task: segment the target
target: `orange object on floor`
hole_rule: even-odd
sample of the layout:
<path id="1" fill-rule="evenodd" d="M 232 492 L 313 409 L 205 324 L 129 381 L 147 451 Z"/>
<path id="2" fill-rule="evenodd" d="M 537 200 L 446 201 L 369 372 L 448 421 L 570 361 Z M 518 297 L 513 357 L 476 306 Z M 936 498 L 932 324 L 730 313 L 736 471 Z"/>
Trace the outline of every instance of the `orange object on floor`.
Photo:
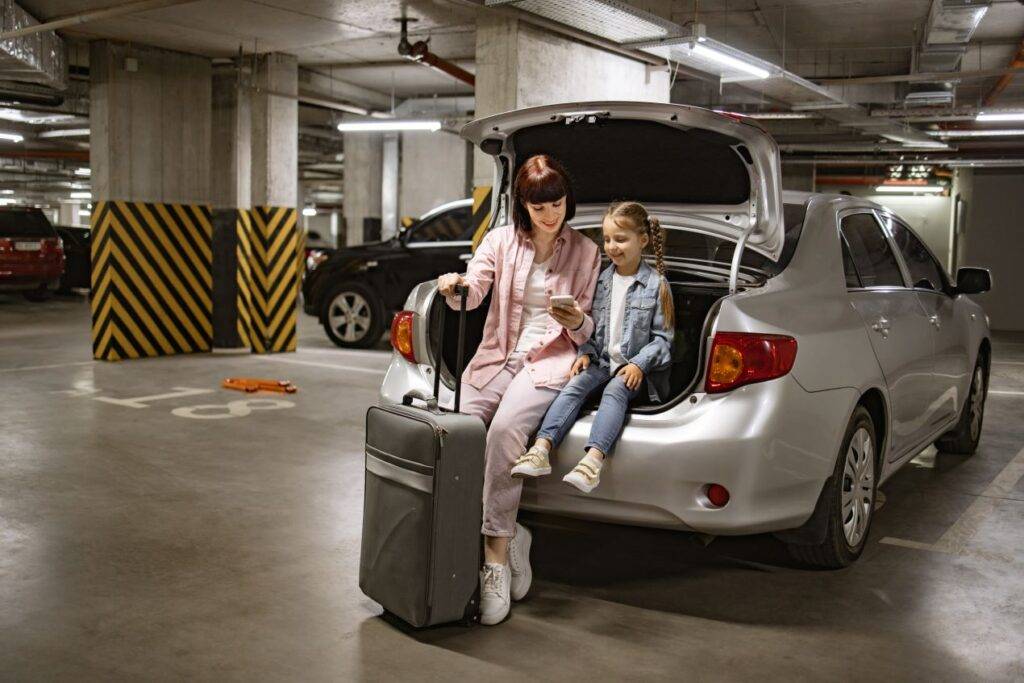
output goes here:
<path id="1" fill-rule="evenodd" d="M 222 383 L 223 388 L 252 393 L 259 391 L 268 391 L 280 393 L 296 393 L 297 387 L 287 380 L 257 379 L 259 378 L 225 378 Z"/>

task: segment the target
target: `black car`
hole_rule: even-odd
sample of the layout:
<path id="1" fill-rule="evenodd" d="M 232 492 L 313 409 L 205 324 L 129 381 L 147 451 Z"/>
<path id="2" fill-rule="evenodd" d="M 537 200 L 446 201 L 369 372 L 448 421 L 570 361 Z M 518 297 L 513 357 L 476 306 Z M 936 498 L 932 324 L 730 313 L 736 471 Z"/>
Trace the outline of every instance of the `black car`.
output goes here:
<path id="1" fill-rule="evenodd" d="M 68 292 L 76 288 L 90 289 L 91 285 L 91 229 L 87 227 L 67 226 L 54 226 L 63 243 L 65 256 L 65 268 L 60 280 L 59 291 Z"/>
<path id="2" fill-rule="evenodd" d="M 401 309 L 414 285 L 448 272 L 462 272 L 471 252 L 472 240 L 471 212 L 473 200 L 465 199 L 439 206 L 423 216 L 391 240 L 338 249 L 316 264 L 309 262 L 303 285 L 304 311 L 319 318 L 329 338 L 338 346 L 352 348 L 367 348 L 378 342 L 396 312 Z"/>

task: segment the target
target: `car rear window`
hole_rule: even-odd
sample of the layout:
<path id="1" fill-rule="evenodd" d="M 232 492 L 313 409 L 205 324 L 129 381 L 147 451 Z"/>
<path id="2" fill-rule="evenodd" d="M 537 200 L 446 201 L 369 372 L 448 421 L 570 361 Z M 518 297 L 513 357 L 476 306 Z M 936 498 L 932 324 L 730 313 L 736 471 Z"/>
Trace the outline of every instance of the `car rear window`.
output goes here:
<path id="1" fill-rule="evenodd" d="M 0 211 L 0 237 L 36 237 L 40 238 L 53 237 L 57 234 L 41 210 L 19 210 L 5 209 Z"/>

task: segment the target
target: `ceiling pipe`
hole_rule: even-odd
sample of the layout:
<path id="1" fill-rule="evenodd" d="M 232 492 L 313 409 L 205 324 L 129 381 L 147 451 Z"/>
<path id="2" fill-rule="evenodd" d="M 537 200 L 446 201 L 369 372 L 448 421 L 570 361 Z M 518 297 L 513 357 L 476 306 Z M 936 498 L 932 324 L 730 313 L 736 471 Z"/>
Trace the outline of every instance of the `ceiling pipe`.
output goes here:
<path id="1" fill-rule="evenodd" d="M 60 17 L 41 23 L 0 33 L 0 41 L 22 36 L 69 27 L 104 19 L 145 11 L 190 3 L 197 0 L 140 0 L 110 7 L 91 10 L 77 14 Z"/>
<path id="2" fill-rule="evenodd" d="M 982 105 L 987 106 L 992 105 L 1013 79 L 1013 73 L 1007 73 L 1002 75 L 985 97 Z M 1014 56 L 1009 65 L 1009 68 L 1014 69 L 1024 68 L 1024 40 L 1022 40 Z"/>
<path id="3" fill-rule="evenodd" d="M 409 21 L 417 21 L 417 19 L 406 17 L 396 19 L 401 25 L 400 40 L 398 46 L 398 53 L 413 62 L 427 66 L 441 73 L 467 84 L 475 89 L 475 76 L 451 61 L 446 60 L 433 53 L 429 49 L 429 40 L 409 43 L 407 30 Z"/>
<path id="4" fill-rule="evenodd" d="M 89 152 L 82 150 L 26 150 L 10 151 L 0 150 L 0 157 L 13 158 L 65 159 L 85 162 L 89 162 Z"/>
<path id="5" fill-rule="evenodd" d="M 966 80 L 992 78 L 998 76 L 1011 78 L 1015 74 L 1024 70 L 1024 61 L 1018 65 L 1012 64 L 1007 68 L 952 72 L 935 72 L 843 78 L 831 78 L 813 79 L 816 83 L 824 85 L 857 85 L 910 82 L 957 82 Z"/>

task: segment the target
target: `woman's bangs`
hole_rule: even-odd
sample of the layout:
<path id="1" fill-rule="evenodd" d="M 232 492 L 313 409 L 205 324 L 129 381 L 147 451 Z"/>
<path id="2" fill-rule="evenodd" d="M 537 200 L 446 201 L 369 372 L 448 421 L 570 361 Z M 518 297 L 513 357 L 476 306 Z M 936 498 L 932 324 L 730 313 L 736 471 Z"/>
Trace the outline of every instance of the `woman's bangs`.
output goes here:
<path id="1" fill-rule="evenodd" d="M 563 177 L 551 168 L 544 168 L 540 174 L 530 174 L 527 178 L 522 189 L 524 200 L 529 203 L 537 204 L 553 202 L 566 196 L 567 190 Z"/>

